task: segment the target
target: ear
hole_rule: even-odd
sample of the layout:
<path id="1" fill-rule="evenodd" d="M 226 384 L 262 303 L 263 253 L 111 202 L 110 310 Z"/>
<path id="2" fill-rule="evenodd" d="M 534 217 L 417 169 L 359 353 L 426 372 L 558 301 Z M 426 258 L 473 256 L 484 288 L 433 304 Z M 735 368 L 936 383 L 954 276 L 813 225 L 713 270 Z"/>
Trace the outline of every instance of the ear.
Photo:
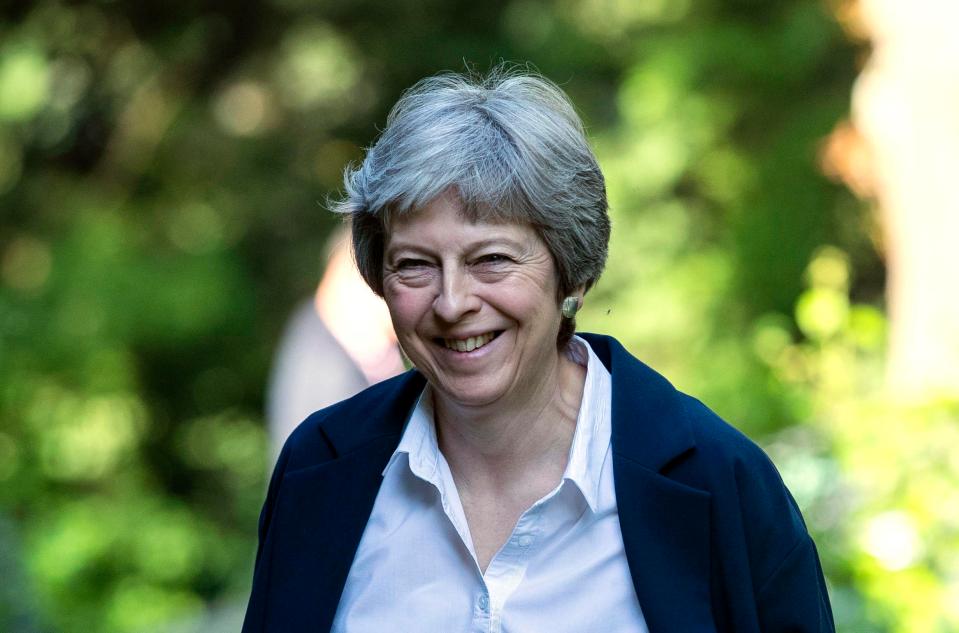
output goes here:
<path id="1" fill-rule="evenodd" d="M 572 291 L 571 296 L 576 296 L 578 299 L 578 309 L 582 309 L 584 301 L 584 297 L 587 291 L 587 287 L 583 284 Z"/>

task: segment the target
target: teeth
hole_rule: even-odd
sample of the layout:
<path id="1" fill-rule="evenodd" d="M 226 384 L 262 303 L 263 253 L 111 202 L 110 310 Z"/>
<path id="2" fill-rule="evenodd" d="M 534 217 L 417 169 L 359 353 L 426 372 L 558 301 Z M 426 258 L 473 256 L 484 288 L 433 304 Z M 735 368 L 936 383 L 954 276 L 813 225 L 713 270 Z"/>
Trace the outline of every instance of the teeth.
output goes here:
<path id="1" fill-rule="evenodd" d="M 469 352 L 479 348 L 491 341 L 494 337 L 494 333 L 490 332 L 482 335 L 463 339 L 443 339 L 447 348 L 460 352 Z"/>

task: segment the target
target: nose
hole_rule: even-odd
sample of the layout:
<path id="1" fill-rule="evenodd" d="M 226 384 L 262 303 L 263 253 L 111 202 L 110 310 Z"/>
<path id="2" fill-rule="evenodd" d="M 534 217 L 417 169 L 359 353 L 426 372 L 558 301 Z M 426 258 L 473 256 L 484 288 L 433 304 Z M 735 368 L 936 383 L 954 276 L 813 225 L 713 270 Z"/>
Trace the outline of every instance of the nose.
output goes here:
<path id="1" fill-rule="evenodd" d="M 457 269 L 443 271 L 441 290 L 434 299 L 433 309 L 438 318 L 447 323 L 454 323 L 471 313 L 478 311 L 482 305 L 478 296 L 474 293 L 472 280 L 464 271 Z"/>

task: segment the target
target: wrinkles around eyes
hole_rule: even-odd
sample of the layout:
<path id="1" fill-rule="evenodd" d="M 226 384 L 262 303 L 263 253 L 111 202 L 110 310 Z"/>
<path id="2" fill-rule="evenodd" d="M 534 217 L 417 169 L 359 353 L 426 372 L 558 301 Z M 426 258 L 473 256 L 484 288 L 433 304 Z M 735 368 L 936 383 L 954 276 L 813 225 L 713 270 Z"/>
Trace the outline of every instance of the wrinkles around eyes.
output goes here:
<path id="1" fill-rule="evenodd" d="M 427 265 L 418 265 L 398 269 L 388 272 L 388 277 L 392 277 L 401 283 L 417 287 L 426 286 L 441 278 L 442 273 L 436 267 Z M 468 275 L 474 279 L 483 283 L 493 283 L 508 277 L 515 269 L 516 265 L 510 262 L 501 262 L 483 262 L 468 266 Z"/>

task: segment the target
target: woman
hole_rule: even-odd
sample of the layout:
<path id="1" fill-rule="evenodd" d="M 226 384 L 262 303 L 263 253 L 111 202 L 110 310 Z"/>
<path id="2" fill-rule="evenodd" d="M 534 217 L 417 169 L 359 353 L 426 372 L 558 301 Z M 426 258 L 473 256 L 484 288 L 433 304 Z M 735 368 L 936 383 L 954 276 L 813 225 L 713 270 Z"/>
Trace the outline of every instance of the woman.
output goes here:
<path id="1" fill-rule="evenodd" d="M 448 74 L 422 81 L 404 95 L 391 112 L 386 129 L 358 168 L 347 171 L 345 199 L 335 209 L 351 217 L 356 261 L 365 280 L 386 301 L 400 344 L 416 369 L 312 415 L 294 432 L 280 455 L 261 518 L 259 551 L 244 631 L 504 631 L 799 632 L 835 630 L 818 558 L 796 505 L 761 450 L 697 401 L 679 392 L 610 337 L 574 334 L 574 315 L 604 267 L 610 231 L 604 181 L 577 116 L 561 89 L 537 76 L 496 71 L 484 81 Z"/>

